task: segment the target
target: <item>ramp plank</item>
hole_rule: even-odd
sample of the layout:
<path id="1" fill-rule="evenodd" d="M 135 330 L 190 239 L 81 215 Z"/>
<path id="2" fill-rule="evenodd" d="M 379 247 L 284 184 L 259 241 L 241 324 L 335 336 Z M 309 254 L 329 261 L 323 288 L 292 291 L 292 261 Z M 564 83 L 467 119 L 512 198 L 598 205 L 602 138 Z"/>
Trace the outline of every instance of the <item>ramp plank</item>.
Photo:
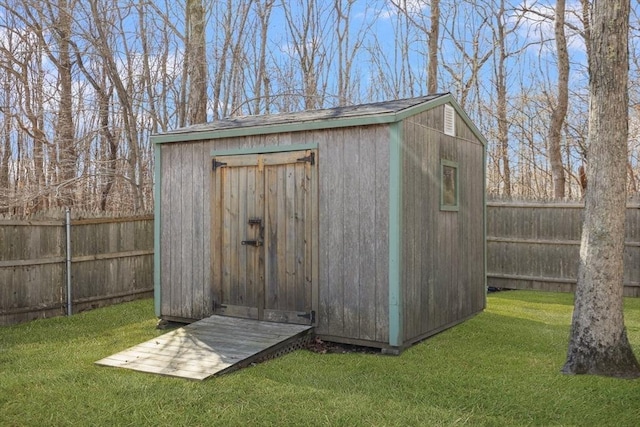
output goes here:
<path id="1" fill-rule="evenodd" d="M 231 371 L 276 352 L 309 334 L 313 327 L 299 325 L 268 322 L 214 315 L 210 317 L 177 329 L 95 362 L 99 365 L 130 369 L 138 371 L 198 380 L 203 380 L 211 376 Z"/>

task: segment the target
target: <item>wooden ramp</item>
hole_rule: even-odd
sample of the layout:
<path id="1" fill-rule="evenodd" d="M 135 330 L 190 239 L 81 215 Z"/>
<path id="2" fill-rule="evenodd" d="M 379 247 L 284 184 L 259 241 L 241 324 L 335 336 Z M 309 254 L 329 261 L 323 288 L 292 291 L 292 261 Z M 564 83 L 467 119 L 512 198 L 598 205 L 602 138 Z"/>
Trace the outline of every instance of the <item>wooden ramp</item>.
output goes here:
<path id="1" fill-rule="evenodd" d="M 175 330 L 95 362 L 99 365 L 119 367 L 140 371 L 197 380 L 201 380 L 246 366 L 252 363 L 282 354 L 302 346 L 309 339 L 312 327 L 310 326 L 276 323 L 214 315 Z"/>

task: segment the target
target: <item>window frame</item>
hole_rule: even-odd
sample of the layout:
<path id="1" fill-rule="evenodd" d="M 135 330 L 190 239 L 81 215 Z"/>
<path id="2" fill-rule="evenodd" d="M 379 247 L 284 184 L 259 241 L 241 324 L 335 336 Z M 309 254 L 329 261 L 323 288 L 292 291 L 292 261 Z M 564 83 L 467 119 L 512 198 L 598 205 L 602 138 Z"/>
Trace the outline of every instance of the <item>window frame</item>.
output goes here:
<path id="1" fill-rule="evenodd" d="M 450 160 L 445 159 L 441 159 L 440 164 L 440 211 L 446 211 L 455 212 L 459 211 L 459 167 L 458 163 Z M 445 204 L 445 168 L 454 168 L 455 204 Z"/>

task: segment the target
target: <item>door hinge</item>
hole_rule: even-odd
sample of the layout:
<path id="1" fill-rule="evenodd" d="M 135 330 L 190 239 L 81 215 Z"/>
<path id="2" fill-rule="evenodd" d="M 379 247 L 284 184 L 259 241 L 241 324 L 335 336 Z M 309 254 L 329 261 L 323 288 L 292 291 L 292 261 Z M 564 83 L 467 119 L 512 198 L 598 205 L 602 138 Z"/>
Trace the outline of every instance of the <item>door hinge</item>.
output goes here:
<path id="1" fill-rule="evenodd" d="M 228 163 L 221 162 L 217 160 L 214 158 L 212 161 L 212 170 L 214 171 L 219 167 L 226 166 L 227 164 Z"/>
<path id="2" fill-rule="evenodd" d="M 212 307 L 214 311 L 221 309 L 226 309 L 227 307 L 227 306 L 220 303 L 214 300 L 212 303 Z"/>
<path id="3" fill-rule="evenodd" d="M 315 323 L 315 310 L 313 310 L 308 313 L 303 314 L 299 314 L 298 317 L 307 319 L 309 320 L 311 324 Z"/>
<path id="4" fill-rule="evenodd" d="M 315 154 L 316 153 L 312 152 L 308 155 L 310 156 L 307 156 L 300 158 L 297 159 L 297 162 L 309 162 L 312 166 L 315 165 Z"/>

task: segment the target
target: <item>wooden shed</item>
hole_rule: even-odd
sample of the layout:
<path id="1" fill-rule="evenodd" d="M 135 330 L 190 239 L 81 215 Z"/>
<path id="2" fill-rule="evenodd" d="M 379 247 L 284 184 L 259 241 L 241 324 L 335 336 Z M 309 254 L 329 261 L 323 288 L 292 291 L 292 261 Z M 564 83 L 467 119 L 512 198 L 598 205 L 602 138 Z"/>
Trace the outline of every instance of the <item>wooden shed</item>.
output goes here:
<path id="1" fill-rule="evenodd" d="M 264 320 L 314 325 L 316 335 L 324 340 L 378 347 L 391 354 L 473 316 L 485 307 L 485 139 L 449 93 L 422 97 L 304 112 L 233 118 L 154 135 L 155 159 L 155 307 L 157 316 L 165 320 L 189 322 L 215 314 Z"/>

